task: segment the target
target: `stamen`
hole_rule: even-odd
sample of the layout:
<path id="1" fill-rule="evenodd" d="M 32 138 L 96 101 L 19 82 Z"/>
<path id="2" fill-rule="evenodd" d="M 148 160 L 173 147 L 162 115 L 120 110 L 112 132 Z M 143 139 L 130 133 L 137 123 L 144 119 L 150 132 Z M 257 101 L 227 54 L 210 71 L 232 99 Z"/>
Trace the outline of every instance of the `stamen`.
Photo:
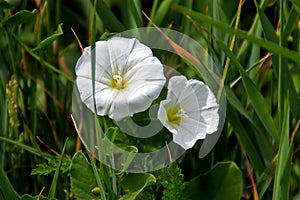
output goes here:
<path id="1" fill-rule="evenodd" d="M 123 78 L 121 75 L 120 71 L 117 71 L 117 74 L 113 75 L 111 83 L 112 87 L 118 89 L 124 89 L 126 86 L 126 80 L 124 79 Z"/>
<path id="2" fill-rule="evenodd" d="M 167 110 L 167 115 L 169 123 L 176 124 L 178 125 L 180 122 L 182 117 L 187 115 L 185 113 L 182 109 L 178 108 L 171 108 Z"/>

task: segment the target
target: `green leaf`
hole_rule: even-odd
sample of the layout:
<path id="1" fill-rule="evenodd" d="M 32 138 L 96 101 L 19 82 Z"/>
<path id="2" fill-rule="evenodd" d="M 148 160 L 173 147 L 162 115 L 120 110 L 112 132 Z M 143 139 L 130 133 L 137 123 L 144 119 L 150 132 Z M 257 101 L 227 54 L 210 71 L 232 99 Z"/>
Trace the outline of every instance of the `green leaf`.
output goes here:
<path id="1" fill-rule="evenodd" d="M 156 178 L 151 174 L 146 173 L 142 174 L 129 174 L 120 182 L 120 186 L 125 190 L 130 192 L 126 194 L 119 199 L 121 200 L 130 200 L 135 199 L 142 190 L 146 187 L 156 182 Z"/>
<path id="2" fill-rule="evenodd" d="M 17 200 L 17 197 L 15 192 L 12 186 L 3 169 L 1 165 L 0 167 L 0 195 L 4 197 L 4 200 Z"/>
<path id="3" fill-rule="evenodd" d="M 37 15 L 37 11 L 35 8 L 32 12 L 25 10 L 20 11 L 4 20 L 2 23 L 2 25 L 9 25 L 14 26 L 19 25 L 21 24 L 30 22 L 35 21 L 35 19 Z"/>
<path id="4" fill-rule="evenodd" d="M 217 200 L 222 200 L 226 199 L 235 200 L 240 200 L 243 190 L 243 183 L 242 174 L 241 170 L 237 167 L 235 163 L 231 162 L 221 162 L 216 164 L 210 171 L 202 175 L 198 176 L 187 183 L 187 192 L 190 196 L 192 200 L 199 200 L 199 196 L 202 199 Z"/>
<path id="5" fill-rule="evenodd" d="M 72 159 L 71 167 L 70 171 L 71 183 L 71 188 L 73 192 L 76 199 L 99 199 L 101 198 L 92 192 L 93 189 L 98 187 L 94 174 L 92 167 L 82 152 L 77 152 Z"/>
<path id="6" fill-rule="evenodd" d="M 41 41 L 32 51 L 42 50 L 52 45 L 53 41 L 59 37 L 59 36 L 63 34 L 62 27 L 61 29 L 62 24 L 59 24 L 57 30 L 50 36 Z"/>

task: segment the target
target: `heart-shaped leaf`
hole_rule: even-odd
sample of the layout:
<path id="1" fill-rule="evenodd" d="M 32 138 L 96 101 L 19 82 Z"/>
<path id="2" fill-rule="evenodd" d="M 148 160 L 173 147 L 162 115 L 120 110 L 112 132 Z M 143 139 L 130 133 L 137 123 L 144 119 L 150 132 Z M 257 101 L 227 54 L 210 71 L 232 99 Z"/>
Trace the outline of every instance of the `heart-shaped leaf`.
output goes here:
<path id="1" fill-rule="evenodd" d="M 241 199 L 243 188 L 243 183 L 242 174 L 239 168 L 232 162 L 220 162 L 208 172 L 206 174 L 200 175 L 188 182 L 186 188 L 191 199 L 197 200 L 200 196 L 202 199 L 217 200 L 231 199 L 229 200 L 237 200 Z"/>

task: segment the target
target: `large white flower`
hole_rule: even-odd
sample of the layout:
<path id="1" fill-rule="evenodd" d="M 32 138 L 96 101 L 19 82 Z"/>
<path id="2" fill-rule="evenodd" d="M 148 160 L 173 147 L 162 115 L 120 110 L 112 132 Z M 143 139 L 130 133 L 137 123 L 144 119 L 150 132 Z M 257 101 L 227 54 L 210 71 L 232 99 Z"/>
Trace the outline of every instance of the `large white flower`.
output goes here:
<path id="1" fill-rule="evenodd" d="M 150 48 L 141 43 L 136 39 L 132 39 L 119 37 L 115 37 L 105 41 L 98 41 L 95 45 L 95 77 L 94 81 L 95 85 L 95 103 L 94 105 L 93 89 L 91 47 L 85 48 L 83 53 L 76 64 L 75 71 L 77 76 L 76 81 L 77 87 L 79 91 L 81 99 L 90 110 L 94 111 L 94 106 L 96 106 L 97 114 L 102 116 L 107 115 L 113 119 L 120 119 L 124 117 L 131 116 L 135 113 L 146 110 L 151 104 L 153 100 L 159 96 L 161 90 L 165 83 L 165 78 L 163 72 L 163 67 L 160 61 L 154 57 Z"/>
<path id="2" fill-rule="evenodd" d="M 219 106 L 214 95 L 209 88 L 209 87 L 202 82 L 197 80 L 188 80 L 183 76 L 174 76 L 170 78 L 168 85 L 168 91 L 166 100 L 161 101 L 158 113 L 158 117 L 161 122 L 173 135 L 173 141 L 185 149 L 188 149 L 194 146 L 195 142 L 199 139 L 205 139 L 206 134 L 210 134 L 216 131 L 218 126 L 219 120 L 218 110 Z"/>

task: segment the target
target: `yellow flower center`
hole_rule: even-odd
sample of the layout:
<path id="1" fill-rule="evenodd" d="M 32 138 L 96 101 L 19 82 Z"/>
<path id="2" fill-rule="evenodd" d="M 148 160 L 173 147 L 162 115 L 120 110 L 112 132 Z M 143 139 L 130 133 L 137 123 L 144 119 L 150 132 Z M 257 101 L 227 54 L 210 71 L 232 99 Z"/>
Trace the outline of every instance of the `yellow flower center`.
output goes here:
<path id="1" fill-rule="evenodd" d="M 113 88 L 120 90 L 126 88 L 127 84 L 127 80 L 123 77 L 121 75 L 120 71 L 118 71 L 117 74 L 113 75 L 111 82 L 112 89 Z"/>
<path id="2" fill-rule="evenodd" d="M 180 122 L 183 115 L 184 117 L 184 111 L 183 113 L 182 109 L 178 108 L 171 108 L 167 110 L 167 115 L 169 123 L 173 124 L 177 124 L 177 126 Z"/>

